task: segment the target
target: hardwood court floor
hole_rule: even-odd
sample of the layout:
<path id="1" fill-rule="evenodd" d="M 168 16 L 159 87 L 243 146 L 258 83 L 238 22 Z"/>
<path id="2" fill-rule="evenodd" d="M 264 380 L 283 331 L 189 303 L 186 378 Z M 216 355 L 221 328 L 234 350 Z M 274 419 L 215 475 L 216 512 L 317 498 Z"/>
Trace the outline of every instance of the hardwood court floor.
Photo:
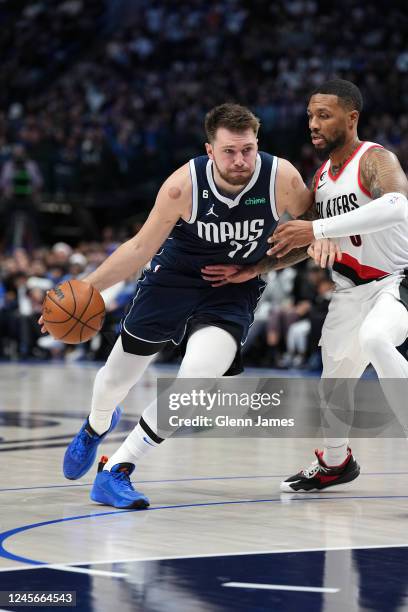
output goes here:
<path id="1" fill-rule="evenodd" d="M 152 504 L 148 511 L 122 511 L 95 504 L 88 497 L 95 470 L 77 482 L 64 480 L 60 466 L 64 449 L 88 412 L 92 382 L 97 366 L 1 364 L 0 371 L 0 591 L 25 587 L 49 590 L 69 584 L 78 590 L 78 610 L 112 610 L 119 600 L 123 611 L 132 610 L 293 610 L 299 606 L 307 610 L 408 610 L 407 591 L 408 543 L 408 448 L 405 440 L 369 439 L 353 440 L 353 452 L 362 466 L 362 476 L 348 486 L 319 494 L 288 495 L 279 493 L 279 481 L 311 462 L 318 440 L 294 439 L 214 439 L 199 437 L 169 439 L 141 462 L 132 478 L 135 486 L 147 494 Z M 101 453 L 112 453 L 155 393 L 155 381 L 159 370 L 154 365 L 124 403 L 125 413 L 118 429 L 104 442 Z M 394 603 L 385 604 L 386 588 L 364 603 L 366 591 L 393 580 Z M 234 588 L 226 582 L 239 582 Z M 267 370 L 255 374 L 268 376 Z"/>

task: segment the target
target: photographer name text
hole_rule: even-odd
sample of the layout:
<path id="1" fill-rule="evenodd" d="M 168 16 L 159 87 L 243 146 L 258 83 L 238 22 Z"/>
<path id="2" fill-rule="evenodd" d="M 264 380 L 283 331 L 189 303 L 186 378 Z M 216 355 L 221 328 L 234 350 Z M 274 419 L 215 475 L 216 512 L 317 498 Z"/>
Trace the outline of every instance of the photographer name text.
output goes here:
<path id="1" fill-rule="evenodd" d="M 211 427 L 215 426 L 220 427 L 295 427 L 295 418 L 269 418 L 259 415 L 255 418 L 249 417 L 236 418 L 225 415 L 220 415 L 212 417 L 201 415 L 190 418 L 171 415 L 169 418 L 169 425 L 172 427 Z"/>

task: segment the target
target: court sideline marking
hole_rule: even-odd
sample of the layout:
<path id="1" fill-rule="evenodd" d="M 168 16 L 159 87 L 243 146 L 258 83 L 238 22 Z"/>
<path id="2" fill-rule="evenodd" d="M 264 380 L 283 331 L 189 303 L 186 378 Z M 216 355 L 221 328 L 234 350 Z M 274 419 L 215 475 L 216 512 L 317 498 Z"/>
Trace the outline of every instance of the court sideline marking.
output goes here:
<path id="1" fill-rule="evenodd" d="M 159 484 L 179 482 L 206 481 L 226 480 L 251 479 L 285 478 L 288 474 L 273 474 L 271 475 L 251 475 L 223 476 L 209 477 L 205 476 L 201 477 L 193 477 L 173 479 L 147 480 L 140 480 L 132 481 L 133 484 Z M 12 491 L 14 492 L 31 490 L 61 488 L 85 487 L 86 486 L 91 487 L 93 483 L 89 482 L 90 483 L 66 484 L 40 485 L 28 487 L 4 488 L 0 489 L 0 493 Z M 360 476 L 393 476 L 408 475 L 408 471 L 394 472 L 379 472 L 367 473 L 361 472 Z"/>
<path id="2" fill-rule="evenodd" d="M 161 510 L 165 510 L 200 507 L 213 507 L 223 505 L 252 504 L 257 503 L 281 503 L 281 497 L 272 499 L 238 500 L 230 500 L 226 501 L 185 504 L 151 507 L 144 510 L 133 510 L 133 509 L 110 511 L 49 520 L 18 527 L 0 533 L 0 556 L 7 559 L 37 566 L 48 566 L 52 564 L 16 555 L 7 551 L 3 545 L 6 540 L 14 535 L 40 527 L 50 525 L 91 518 L 134 512 L 149 512 Z M 389 495 L 385 496 L 358 496 L 294 498 L 289 501 L 297 503 L 304 501 L 356 500 L 357 499 L 361 500 L 380 499 L 384 500 L 403 499 L 408 499 L 408 495 Z"/>

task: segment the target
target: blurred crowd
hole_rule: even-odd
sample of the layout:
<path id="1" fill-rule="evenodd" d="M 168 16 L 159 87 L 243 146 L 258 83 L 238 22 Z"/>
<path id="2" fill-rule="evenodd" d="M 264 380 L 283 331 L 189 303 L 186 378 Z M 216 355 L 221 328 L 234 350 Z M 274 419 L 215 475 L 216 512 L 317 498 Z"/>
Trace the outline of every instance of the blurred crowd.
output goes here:
<path id="1" fill-rule="evenodd" d="M 36 321 L 45 290 L 62 279 L 85 275 L 107 256 L 116 243 L 124 239 L 135 218 L 142 219 L 151 207 L 160 182 L 176 167 L 203 151 L 203 121 L 206 110 L 229 99 L 248 105 L 261 119 L 260 147 L 291 160 L 308 182 L 319 164 L 309 143 L 305 107 L 309 91 L 323 80 L 336 75 L 354 81 L 362 90 L 365 104 L 359 137 L 380 142 L 397 153 L 404 168 L 408 170 L 408 15 L 404 2 L 391 0 L 374 5 L 348 0 L 335 4 L 317 0 L 214 0 L 19 0 L 0 0 L 0 50 L 2 54 L 0 86 L 0 357 L 68 357 L 74 351 L 40 337 Z M 319 360 L 317 341 L 333 287 L 325 272 L 306 265 L 273 274 L 245 349 L 247 364 L 260 365 L 315 367 Z M 86 228 L 79 239 L 56 239 L 54 226 L 44 231 L 38 217 L 43 202 L 71 202 L 76 222 L 86 213 L 96 219 L 93 237 Z M 123 312 L 125 299 L 134 287 L 135 279 L 131 279 L 112 293 L 108 327 L 112 334 Z M 103 354 L 109 342 L 103 337 L 85 348 L 88 357 Z M 178 352 L 168 349 L 167 359 L 178 359 Z M 114 229 L 103 229 L 108 222 Z"/>
<path id="2" fill-rule="evenodd" d="M 135 290 L 137 277 L 119 283 L 103 294 L 106 306 L 106 315 L 103 333 L 92 342 L 76 347 L 71 347 L 41 334 L 37 321 L 41 313 L 41 307 L 47 291 L 56 285 L 72 278 L 80 279 L 86 276 L 120 245 L 112 229 L 108 227 L 104 229 L 102 242 L 82 242 L 74 249 L 66 243 L 62 242 L 55 243 L 52 247 L 43 247 L 36 249 L 30 254 L 23 249 L 16 249 L 12 255 L 0 255 L 0 359 L 11 359 L 92 358 L 101 359 L 106 358 L 118 330 L 118 325 L 124 313 L 125 308 Z"/>
<path id="3" fill-rule="evenodd" d="M 25 145 L 30 158 L 38 164 L 45 193 L 95 195 L 102 199 L 107 191 L 137 192 L 139 204 L 149 207 L 156 188 L 171 169 L 203 151 L 203 116 L 211 106 L 229 100 L 236 100 L 251 107 L 262 119 L 261 147 L 287 157 L 297 164 L 306 179 L 310 179 L 317 163 L 307 139 L 305 105 L 309 90 L 329 76 L 338 75 L 352 80 L 361 87 L 365 100 L 361 136 L 384 144 L 399 154 L 404 167 L 408 168 L 408 50 L 408 16 L 404 2 L 388 1 L 383 12 L 373 5 L 347 0 L 335 5 L 321 0 L 253 0 L 250 4 L 241 0 L 165 0 L 86 0 L 10 2 L 3 0 L 0 5 L 9 27 L 1 29 L 0 40 L 3 61 L 0 76 L 0 163 L 9 158 L 13 142 Z"/>

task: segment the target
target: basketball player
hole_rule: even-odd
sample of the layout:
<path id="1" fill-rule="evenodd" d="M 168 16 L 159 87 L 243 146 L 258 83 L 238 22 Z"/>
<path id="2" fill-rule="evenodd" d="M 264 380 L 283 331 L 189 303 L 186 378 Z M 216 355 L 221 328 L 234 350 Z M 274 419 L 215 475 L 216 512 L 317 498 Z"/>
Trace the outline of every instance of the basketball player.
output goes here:
<path id="1" fill-rule="evenodd" d="M 288 161 L 258 151 L 257 140 L 259 121 L 247 108 L 235 104 L 225 104 L 211 110 L 206 117 L 206 155 L 193 159 L 172 174 L 163 184 L 148 219 L 139 233 L 121 246 L 92 273 L 85 280 L 101 291 L 130 276 L 151 260 L 150 268 L 139 281 L 133 303 L 122 324 L 121 333 L 106 363 L 96 375 L 90 415 L 67 449 L 64 459 L 64 475 L 70 479 L 78 479 L 93 465 L 99 443 L 116 425 L 120 417 L 118 406 L 168 340 L 178 345 L 186 334 L 188 338 L 185 355 L 178 373 L 179 377 L 209 378 L 240 372 L 240 347 L 245 340 L 264 282 L 256 276 L 239 285 L 226 285 L 216 289 L 200 275 L 204 264 L 225 263 L 255 263 L 265 258 L 268 237 L 272 234 L 282 213 L 286 211 L 297 218 L 311 208 L 312 198 L 299 173 Z M 92 500 L 120 508 L 143 508 L 149 505 L 147 498 L 133 488 L 129 478 L 137 462 L 150 450 L 164 441 L 157 434 L 156 419 L 157 403 L 153 402 L 144 412 L 136 427 L 98 473 L 91 494 Z M 275 261 L 277 266 L 289 265 L 306 257 L 306 249 L 302 248 L 281 262 Z"/>
<path id="2" fill-rule="evenodd" d="M 269 253 L 277 257 L 320 238 L 334 238 L 338 241 L 343 257 L 332 266 L 336 288 L 322 332 L 323 379 L 357 379 L 371 362 L 380 379 L 399 378 L 408 379 L 408 363 L 396 348 L 404 342 L 408 334 L 408 181 L 395 155 L 378 144 L 360 141 L 357 134 L 358 119 L 363 105 L 361 93 L 352 82 L 336 79 L 327 82 L 315 90 L 309 101 L 308 113 L 312 142 L 318 155 L 326 160 L 316 173 L 314 180 L 315 205 L 320 218 L 314 221 L 291 221 L 278 227 L 273 237 L 275 245 Z M 359 475 L 359 467 L 352 455 L 346 438 L 326 438 L 324 451 L 316 451 L 317 460 L 310 466 L 281 483 L 281 490 L 290 492 L 318 490 L 351 481 Z M 405 410 L 406 399 L 395 393 L 398 386 L 382 382 L 383 390 L 391 407 L 398 414 Z M 320 246 L 316 245 L 313 251 L 318 261 Z M 222 275 L 219 269 L 217 279 L 222 283 Z"/>

